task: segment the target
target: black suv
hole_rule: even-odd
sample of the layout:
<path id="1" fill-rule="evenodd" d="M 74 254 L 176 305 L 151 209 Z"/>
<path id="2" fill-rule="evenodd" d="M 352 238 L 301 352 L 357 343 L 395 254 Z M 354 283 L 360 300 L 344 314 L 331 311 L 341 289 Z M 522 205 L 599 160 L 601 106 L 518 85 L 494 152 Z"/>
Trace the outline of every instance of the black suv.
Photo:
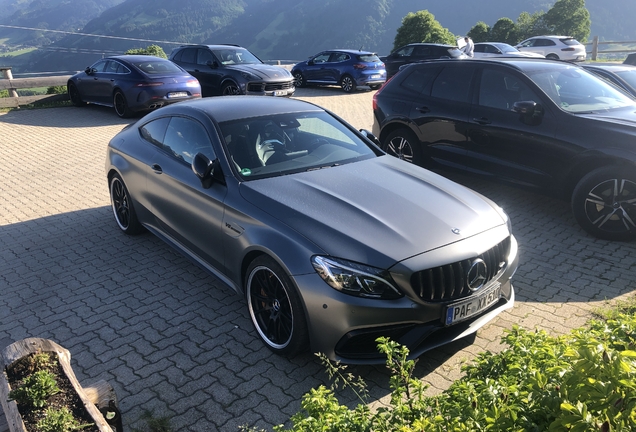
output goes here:
<path id="1" fill-rule="evenodd" d="M 380 58 L 385 64 L 388 78 L 397 73 L 400 67 L 406 64 L 432 59 L 453 58 L 463 58 L 467 57 L 457 46 L 429 43 L 412 43 L 397 49 L 387 56 Z"/>
<path id="2" fill-rule="evenodd" d="M 574 216 L 583 228 L 596 237 L 613 240 L 636 239 L 636 102 L 610 84 L 576 65 L 552 60 L 506 58 L 502 59 L 465 59 L 461 61 L 436 60 L 406 66 L 373 96 L 374 133 L 389 154 L 426 167 L 451 168 L 488 176 L 514 183 L 550 191 L 570 200 Z"/>
<path id="3" fill-rule="evenodd" d="M 295 91 L 294 80 L 290 72 L 282 67 L 265 64 L 248 50 L 236 45 L 188 45 L 173 49 L 169 59 L 183 68 L 200 81 L 203 97 L 215 95 L 237 95 L 242 94 L 276 96 L 291 96 Z"/>

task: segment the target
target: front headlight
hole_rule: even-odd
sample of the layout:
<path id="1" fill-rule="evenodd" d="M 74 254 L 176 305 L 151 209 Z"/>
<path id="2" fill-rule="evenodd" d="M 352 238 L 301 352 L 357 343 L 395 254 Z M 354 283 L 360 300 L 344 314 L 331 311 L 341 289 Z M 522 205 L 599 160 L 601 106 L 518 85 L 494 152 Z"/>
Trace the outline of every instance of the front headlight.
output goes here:
<path id="1" fill-rule="evenodd" d="M 495 204 L 494 207 L 505 221 L 508 229 L 509 233 L 512 234 L 512 227 L 510 218 L 507 214 L 502 208 Z"/>
<path id="2" fill-rule="evenodd" d="M 315 256 L 311 259 L 313 267 L 325 282 L 333 288 L 346 294 L 365 298 L 384 299 L 397 299 L 404 295 L 392 284 L 390 275 L 387 271 L 364 265 L 331 257 Z"/>
<path id="3" fill-rule="evenodd" d="M 247 72 L 241 72 L 241 75 L 247 80 L 251 80 L 249 81 L 256 80 L 260 80 L 261 78 L 254 74 Z"/>

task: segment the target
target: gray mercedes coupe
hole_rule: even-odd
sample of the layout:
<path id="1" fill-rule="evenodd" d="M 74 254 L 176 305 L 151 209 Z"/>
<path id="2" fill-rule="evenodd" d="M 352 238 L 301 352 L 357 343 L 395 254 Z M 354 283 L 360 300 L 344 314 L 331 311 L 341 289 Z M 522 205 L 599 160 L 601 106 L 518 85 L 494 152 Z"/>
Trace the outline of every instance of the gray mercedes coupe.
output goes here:
<path id="1" fill-rule="evenodd" d="M 312 104 L 288 98 L 222 97 L 183 102 L 158 109 L 125 128 L 109 142 L 106 169 L 113 213 L 119 229 L 129 235 L 149 230 L 245 297 L 257 334 L 272 351 L 290 357 L 308 349 L 348 363 L 381 363 L 385 360 L 376 347 L 376 338 L 386 336 L 409 347 L 412 358 L 438 346 L 473 333 L 501 312 L 513 306 L 514 294 L 511 279 L 518 265 L 518 249 L 507 214 L 492 201 L 437 174 L 385 154 L 373 143 L 371 134 L 358 131 L 332 113 Z"/>

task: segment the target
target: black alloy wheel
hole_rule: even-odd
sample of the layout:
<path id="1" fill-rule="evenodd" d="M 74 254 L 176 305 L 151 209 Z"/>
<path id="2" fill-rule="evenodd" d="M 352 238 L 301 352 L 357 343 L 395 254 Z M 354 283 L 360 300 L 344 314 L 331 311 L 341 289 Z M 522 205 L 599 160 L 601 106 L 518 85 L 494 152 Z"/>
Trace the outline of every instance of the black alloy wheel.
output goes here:
<path id="1" fill-rule="evenodd" d="M 86 105 L 86 103 L 82 100 L 78 89 L 76 85 L 72 83 L 68 83 L 67 87 L 69 98 L 72 104 L 77 107 L 81 107 Z"/>
<path id="2" fill-rule="evenodd" d="M 255 259 L 250 265 L 246 273 L 246 294 L 250 316 L 259 335 L 269 349 L 278 354 L 292 357 L 307 349 L 308 332 L 305 316 L 300 298 L 290 279 L 281 267 L 269 256 L 264 255 Z"/>
<path id="3" fill-rule="evenodd" d="M 355 91 L 356 89 L 356 83 L 354 79 L 350 76 L 346 75 L 342 77 L 341 82 L 341 88 L 347 93 L 351 93 Z"/>
<path id="4" fill-rule="evenodd" d="M 610 166 L 597 169 L 584 177 L 577 185 L 572 196 L 572 211 L 579 224 L 589 233 L 598 238 L 609 240 L 631 240 L 636 239 L 636 175 L 633 167 L 622 167 Z"/>
<path id="5" fill-rule="evenodd" d="M 237 84 L 233 82 L 228 82 L 223 85 L 221 93 L 225 96 L 232 95 L 240 95 L 241 93 L 239 88 Z"/>
<path id="6" fill-rule="evenodd" d="M 293 74 L 293 75 L 295 82 L 295 86 L 298 87 L 305 87 L 306 85 L 303 74 L 300 72 L 298 71 Z"/>
<path id="7" fill-rule="evenodd" d="M 376 90 L 380 88 L 381 86 L 381 84 L 373 84 L 369 86 L 371 90 Z"/>
<path id="8" fill-rule="evenodd" d="M 129 108 L 126 99 L 124 95 L 121 91 L 117 90 L 114 94 L 113 99 L 113 105 L 117 115 L 121 118 L 128 118 L 132 116 L 133 112 Z"/>
<path id="9" fill-rule="evenodd" d="M 131 235 L 138 234 L 145 231 L 145 229 L 138 219 L 127 189 L 123 181 L 119 175 L 115 174 L 111 179 L 110 184 L 110 194 L 112 211 L 119 228 L 125 233 Z"/>
<path id="10" fill-rule="evenodd" d="M 387 152 L 390 155 L 417 165 L 422 165 L 421 145 L 417 137 L 411 130 L 404 128 L 400 128 L 390 133 L 383 142 L 383 150 Z"/>

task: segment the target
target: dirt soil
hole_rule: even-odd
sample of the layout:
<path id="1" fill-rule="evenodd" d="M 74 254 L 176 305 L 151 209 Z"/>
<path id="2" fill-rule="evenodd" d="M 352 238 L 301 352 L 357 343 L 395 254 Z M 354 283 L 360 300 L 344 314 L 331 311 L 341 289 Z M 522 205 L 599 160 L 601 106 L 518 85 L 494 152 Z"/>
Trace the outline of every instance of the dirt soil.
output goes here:
<path id="1" fill-rule="evenodd" d="M 80 424 L 85 424 L 90 425 L 80 430 L 83 432 L 98 432 L 99 430 L 94 424 L 93 420 L 86 410 L 81 400 L 63 370 L 55 353 L 49 353 L 51 356 L 51 366 L 43 367 L 55 376 L 57 384 L 61 391 L 49 397 L 45 406 L 41 408 L 29 407 L 18 404 L 18 409 L 28 432 L 42 432 L 36 426 L 37 422 L 42 419 L 47 408 L 60 409 L 66 406 Z M 15 389 L 19 388 L 27 377 L 36 371 L 31 368 L 30 355 L 18 360 L 6 368 L 8 380 L 11 389 Z"/>

